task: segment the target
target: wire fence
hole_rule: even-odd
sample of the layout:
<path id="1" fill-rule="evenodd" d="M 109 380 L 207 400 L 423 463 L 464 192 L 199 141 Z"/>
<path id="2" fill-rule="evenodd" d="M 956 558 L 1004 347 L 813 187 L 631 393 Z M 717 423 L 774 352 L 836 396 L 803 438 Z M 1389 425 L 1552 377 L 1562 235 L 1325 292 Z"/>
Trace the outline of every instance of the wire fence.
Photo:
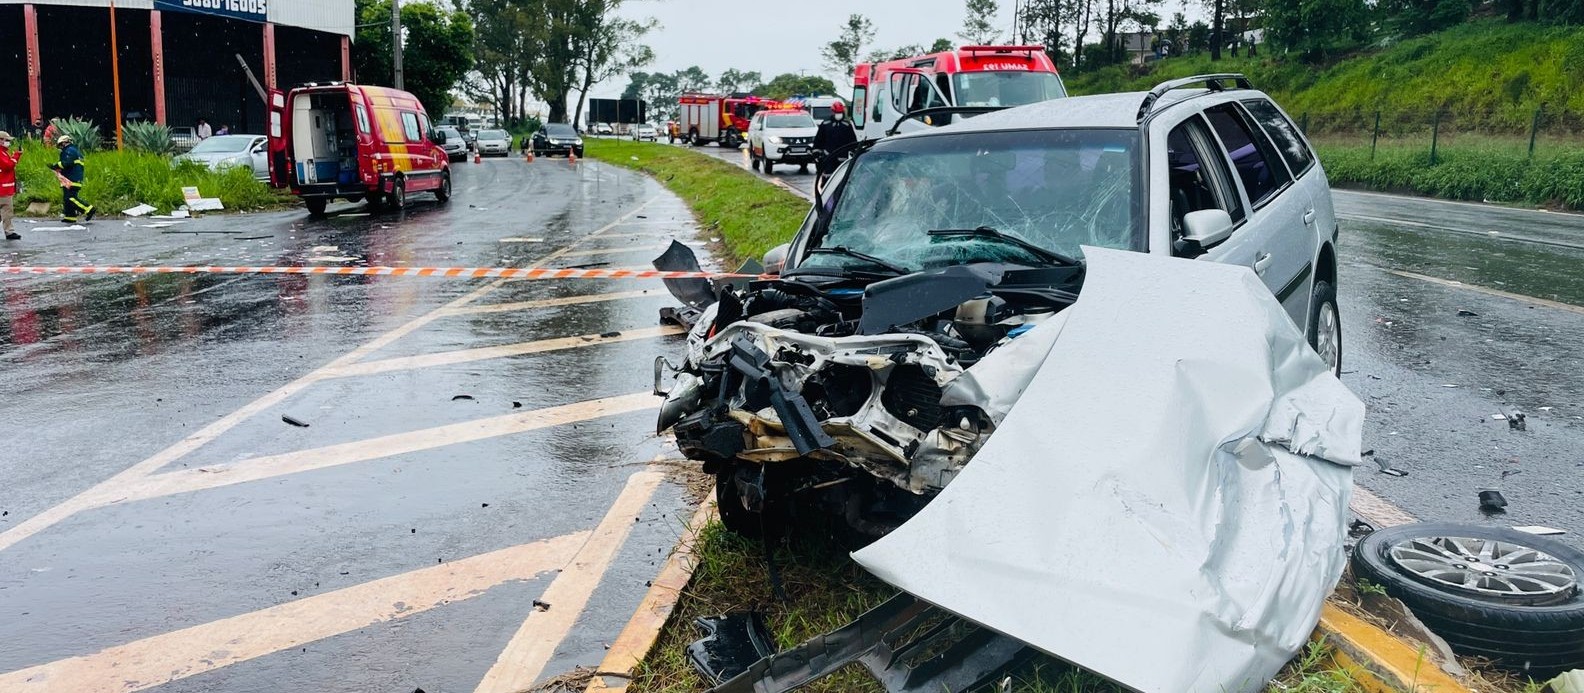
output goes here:
<path id="1" fill-rule="evenodd" d="M 1490 113 L 1385 109 L 1366 111 L 1293 114 L 1308 137 L 1322 148 L 1356 150 L 1367 149 L 1371 160 L 1384 156 L 1423 155 L 1432 166 L 1451 156 L 1482 156 L 1534 160 L 1584 152 L 1584 112 L 1542 108 L 1526 114 L 1510 112 Z"/>

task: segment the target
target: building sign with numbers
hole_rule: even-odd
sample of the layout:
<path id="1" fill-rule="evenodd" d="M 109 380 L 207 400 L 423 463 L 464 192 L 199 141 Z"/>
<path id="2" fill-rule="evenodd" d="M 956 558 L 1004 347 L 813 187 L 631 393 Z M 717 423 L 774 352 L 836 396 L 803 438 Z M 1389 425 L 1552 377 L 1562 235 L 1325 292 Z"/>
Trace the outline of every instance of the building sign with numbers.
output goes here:
<path id="1" fill-rule="evenodd" d="M 154 10 L 198 13 L 256 22 L 267 22 L 267 0 L 153 0 Z"/>

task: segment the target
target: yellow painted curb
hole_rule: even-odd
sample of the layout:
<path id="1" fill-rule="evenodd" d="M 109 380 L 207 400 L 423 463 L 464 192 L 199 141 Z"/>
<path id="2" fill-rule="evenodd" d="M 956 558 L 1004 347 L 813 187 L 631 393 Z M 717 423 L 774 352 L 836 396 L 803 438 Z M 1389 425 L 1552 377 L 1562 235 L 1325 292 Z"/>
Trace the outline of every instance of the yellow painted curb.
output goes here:
<path id="1" fill-rule="evenodd" d="M 653 647 L 675 608 L 682 592 L 689 583 L 697 563 L 695 551 L 700 531 L 717 517 L 715 500 L 712 495 L 695 513 L 673 551 L 637 608 L 633 616 L 617 637 L 585 689 L 586 693 L 619 693 L 626 690 L 638 665 Z"/>
<path id="2" fill-rule="evenodd" d="M 1469 688 L 1441 670 L 1428 651 L 1418 648 L 1382 629 L 1359 618 L 1327 602 L 1323 608 L 1320 621 L 1312 637 L 1332 647 L 1332 660 L 1337 667 L 1349 673 L 1368 693 L 1471 693 Z"/>

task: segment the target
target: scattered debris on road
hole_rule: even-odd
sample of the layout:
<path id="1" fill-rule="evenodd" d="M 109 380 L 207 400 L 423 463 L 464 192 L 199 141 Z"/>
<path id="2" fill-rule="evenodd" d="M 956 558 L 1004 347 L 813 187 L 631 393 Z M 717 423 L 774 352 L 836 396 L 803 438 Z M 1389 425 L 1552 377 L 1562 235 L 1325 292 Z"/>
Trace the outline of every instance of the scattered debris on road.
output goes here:
<path id="1" fill-rule="evenodd" d="M 1487 513 L 1504 513 L 1505 509 L 1508 504 L 1502 493 L 1496 490 L 1483 490 L 1478 493 L 1480 511 Z"/>
<path id="2" fill-rule="evenodd" d="M 1527 427 L 1526 422 L 1526 415 L 1518 410 L 1507 414 L 1507 420 L 1510 430 L 1526 431 Z"/>
<path id="3" fill-rule="evenodd" d="M 1461 317 L 1477 317 L 1480 315 L 1473 311 L 1468 310 L 1464 309 L 1459 309 L 1456 314 Z"/>
<path id="4" fill-rule="evenodd" d="M 1511 529 L 1530 534 L 1545 536 L 1550 535 L 1561 535 L 1566 534 L 1566 530 L 1538 525 L 1533 525 L 1529 526 L 1516 526 Z"/>
<path id="5" fill-rule="evenodd" d="M 472 395 L 464 394 L 454 395 L 451 399 L 451 401 L 474 401 L 475 399 Z"/>
<path id="6" fill-rule="evenodd" d="M 307 423 L 289 415 L 283 414 L 281 417 L 282 421 L 292 426 L 305 428 L 311 425 Z"/>
<path id="7" fill-rule="evenodd" d="M 140 217 L 151 213 L 157 211 L 156 207 L 145 203 L 141 203 L 133 207 L 121 211 L 124 216 L 136 217 Z"/>
<path id="8" fill-rule="evenodd" d="M 538 599 L 534 599 L 532 602 L 532 606 L 540 612 L 547 611 L 551 608 L 551 604 L 547 602 Z"/>

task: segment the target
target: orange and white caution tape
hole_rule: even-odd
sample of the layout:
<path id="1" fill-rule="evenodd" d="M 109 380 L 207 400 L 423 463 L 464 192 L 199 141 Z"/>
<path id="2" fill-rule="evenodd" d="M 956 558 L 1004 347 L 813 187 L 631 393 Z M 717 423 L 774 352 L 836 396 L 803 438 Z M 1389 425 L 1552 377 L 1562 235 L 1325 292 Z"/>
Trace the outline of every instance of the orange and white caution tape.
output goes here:
<path id="1" fill-rule="evenodd" d="M 160 274 L 279 274 L 302 275 L 400 276 L 467 278 L 566 279 L 704 279 L 727 278 L 769 278 L 757 274 L 666 271 L 647 269 L 504 268 L 453 267 L 325 266 L 0 266 L 0 274 L 63 275 L 129 274 L 139 275 Z"/>

